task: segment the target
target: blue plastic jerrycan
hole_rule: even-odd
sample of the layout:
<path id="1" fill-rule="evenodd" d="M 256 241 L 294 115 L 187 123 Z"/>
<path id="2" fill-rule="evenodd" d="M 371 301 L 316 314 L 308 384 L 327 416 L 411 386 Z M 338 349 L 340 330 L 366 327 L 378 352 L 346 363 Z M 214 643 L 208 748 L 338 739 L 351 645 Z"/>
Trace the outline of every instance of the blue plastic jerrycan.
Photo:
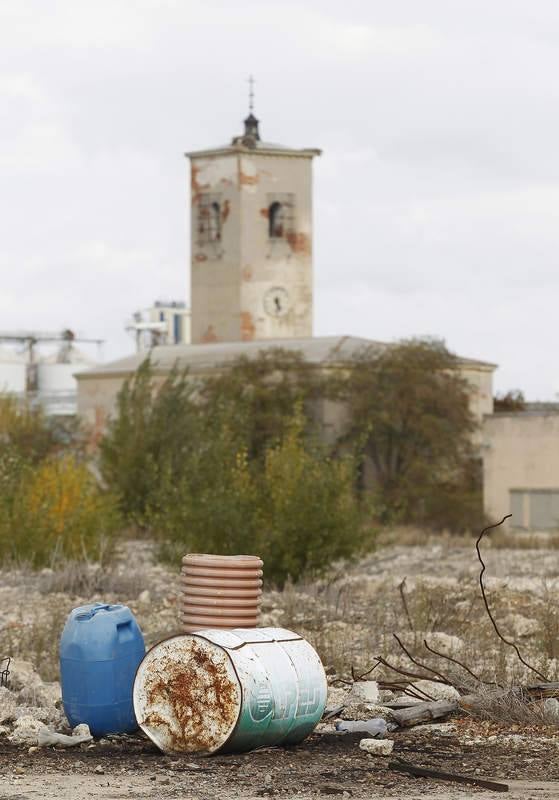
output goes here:
<path id="1" fill-rule="evenodd" d="M 60 644 L 60 665 L 62 698 L 65 714 L 72 727 L 80 723 L 87 723 L 94 737 L 109 733 L 133 732 L 137 728 L 132 699 L 133 686 L 136 670 L 145 653 L 145 646 L 143 636 L 134 616 L 128 607 L 120 604 L 111 605 L 95 603 L 76 608 L 70 613 L 62 633 Z"/>

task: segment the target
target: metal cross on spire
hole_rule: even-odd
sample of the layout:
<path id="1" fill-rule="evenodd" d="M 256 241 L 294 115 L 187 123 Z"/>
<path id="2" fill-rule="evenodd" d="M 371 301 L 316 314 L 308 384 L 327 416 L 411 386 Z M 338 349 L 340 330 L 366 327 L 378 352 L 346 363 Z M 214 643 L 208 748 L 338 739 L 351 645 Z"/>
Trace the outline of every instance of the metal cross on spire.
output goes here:
<path id="1" fill-rule="evenodd" d="M 248 79 L 249 87 L 249 113 L 253 114 L 254 108 L 254 87 L 255 81 L 253 75 L 251 74 Z"/>

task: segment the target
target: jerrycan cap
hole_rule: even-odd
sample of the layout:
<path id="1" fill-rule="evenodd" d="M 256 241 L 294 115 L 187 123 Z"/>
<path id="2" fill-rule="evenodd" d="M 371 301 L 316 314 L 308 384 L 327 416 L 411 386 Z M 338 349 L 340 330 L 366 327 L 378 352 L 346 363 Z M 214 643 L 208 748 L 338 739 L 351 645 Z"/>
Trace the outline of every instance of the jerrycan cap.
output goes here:
<path id="1" fill-rule="evenodd" d="M 89 606 L 83 606 L 75 615 L 75 619 L 79 621 L 83 621 L 91 619 L 98 611 L 110 611 L 122 608 L 122 604 L 108 604 L 96 603 Z"/>

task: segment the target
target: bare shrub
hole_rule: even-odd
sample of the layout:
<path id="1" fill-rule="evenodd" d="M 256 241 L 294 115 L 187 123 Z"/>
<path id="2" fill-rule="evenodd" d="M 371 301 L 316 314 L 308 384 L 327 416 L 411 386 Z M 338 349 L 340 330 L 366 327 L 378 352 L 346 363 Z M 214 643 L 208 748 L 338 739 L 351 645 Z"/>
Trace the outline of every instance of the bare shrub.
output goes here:
<path id="1" fill-rule="evenodd" d="M 495 692 L 479 686 L 476 692 L 477 697 L 475 703 L 464 709 L 467 714 L 478 719 L 485 720 L 505 725 L 518 724 L 525 726 L 559 726 L 559 721 L 557 715 L 546 707 L 543 700 L 532 698 L 524 689 L 516 687 L 505 691 Z"/>

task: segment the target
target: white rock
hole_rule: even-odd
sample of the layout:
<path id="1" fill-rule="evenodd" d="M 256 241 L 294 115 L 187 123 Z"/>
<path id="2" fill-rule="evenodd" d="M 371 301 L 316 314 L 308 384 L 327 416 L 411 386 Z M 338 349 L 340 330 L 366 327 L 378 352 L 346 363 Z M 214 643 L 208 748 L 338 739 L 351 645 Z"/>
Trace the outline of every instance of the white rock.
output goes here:
<path id="1" fill-rule="evenodd" d="M 520 638 L 533 636 L 540 630 L 541 626 L 538 620 L 521 616 L 516 614 L 508 616 L 508 622 L 512 627 L 514 634 L 514 636 Z"/>
<path id="2" fill-rule="evenodd" d="M 74 727 L 72 731 L 72 736 L 85 736 L 92 737 L 89 726 L 85 723 L 81 723 Z"/>
<path id="3" fill-rule="evenodd" d="M 411 686 L 413 688 L 418 689 L 425 693 L 434 700 L 443 700 L 452 701 L 457 699 L 461 696 L 454 687 L 432 681 L 424 680 L 415 681 Z"/>
<path id="4" fill-rule="evenodd" d="M 392 710 L 384 706 L 377 704 L 366 704 L 362 703 L 348 706 L 340 712 L 340 718 L 346 720 L 368 720 L 377 718 L 381 718 L 387 721 L 394 721 L 394 716 Z"/>
<path id="5" fill-rule="evenodd" d="M 30 717 L 43 723 L 57 725 L 64 721 L 64 715 L 60 710 L 54 707 L 17 706 L 14 715 L 15 719 L 19 719 L 25 717 Z"/>
<path id="6" fill-rule="evenodd" d="M 327 707 L 331 709 L 346 705 L 350 702 L 349 695 L 350 694 L 348 690 L 340 687 L 328 686 L 327 693 Z"/>
<path id="7" fill-rule="evenodd" d="M 377 681 L 358 681 L 353 684 L 350 694 L 350 698 L 352 702 L 378 703 L 379 699 L 379 687 Z"/>
<path id="8" fill-rule="evenodd" d="M 437 631 L 426 633 L 423 637 L 431 647 L 447 655 L 460 651 L 464 648 L 464 642 L 461 638 L 443 632 Z"/>
<path id="9" fill-rule="evenodd" d="M 9 681 L 11 690 L 16 693 L 24 689 L 41 686 L 43 683 L 39 675 L 35 670 L 32 663 L 21 659 L 13 659 L 10 664 L 10 676 Z"/>
<path id="10" fill-rule="evenodd" d="M 13 720 L 15 717 L 16 701 L 16 697 L 10 690 L 5 687 L 0 687 L 0 723 Z"/>
<path id="11" fill-rule="evenodd" d="M 386 739 L 377 739 L 365 738 L 360 741 L 359 748 L 373 755 L 379 755 L 383 756 L 392 754 L 395 741 Z"/>
<path id="12" fill-rule="evenodd" d="M 38 740 L 38 732 L 45 727 L 44 723 L 29 716 L 23 716 L 16 720 L 12 734 L 7 738 L 14 744 L 36 745 Z"/>
<path id="13" fill-rule="evenodd" d="M 543 702 L 544 710 L 546 714 L 554 718 L 559 720 L 559 701 L 555 698 L 548 698 Z"/>
<path id="14" fill-rule="evenodd" d="M 25 687 L 18 692 L 18 700 L 20 705 L 29 705 L 44 708 L 54 707 L 61 704 L 61 690 L 59 682 L 47 683 L 35 683 Z"/>
<path id="15" fill-rule="evenodd" d="M 149 590 L 145 588 L 138 596 L 137 601 L 138 605 L 142 607 L 147 608 L 151 606 L 151 595 Z"/>

